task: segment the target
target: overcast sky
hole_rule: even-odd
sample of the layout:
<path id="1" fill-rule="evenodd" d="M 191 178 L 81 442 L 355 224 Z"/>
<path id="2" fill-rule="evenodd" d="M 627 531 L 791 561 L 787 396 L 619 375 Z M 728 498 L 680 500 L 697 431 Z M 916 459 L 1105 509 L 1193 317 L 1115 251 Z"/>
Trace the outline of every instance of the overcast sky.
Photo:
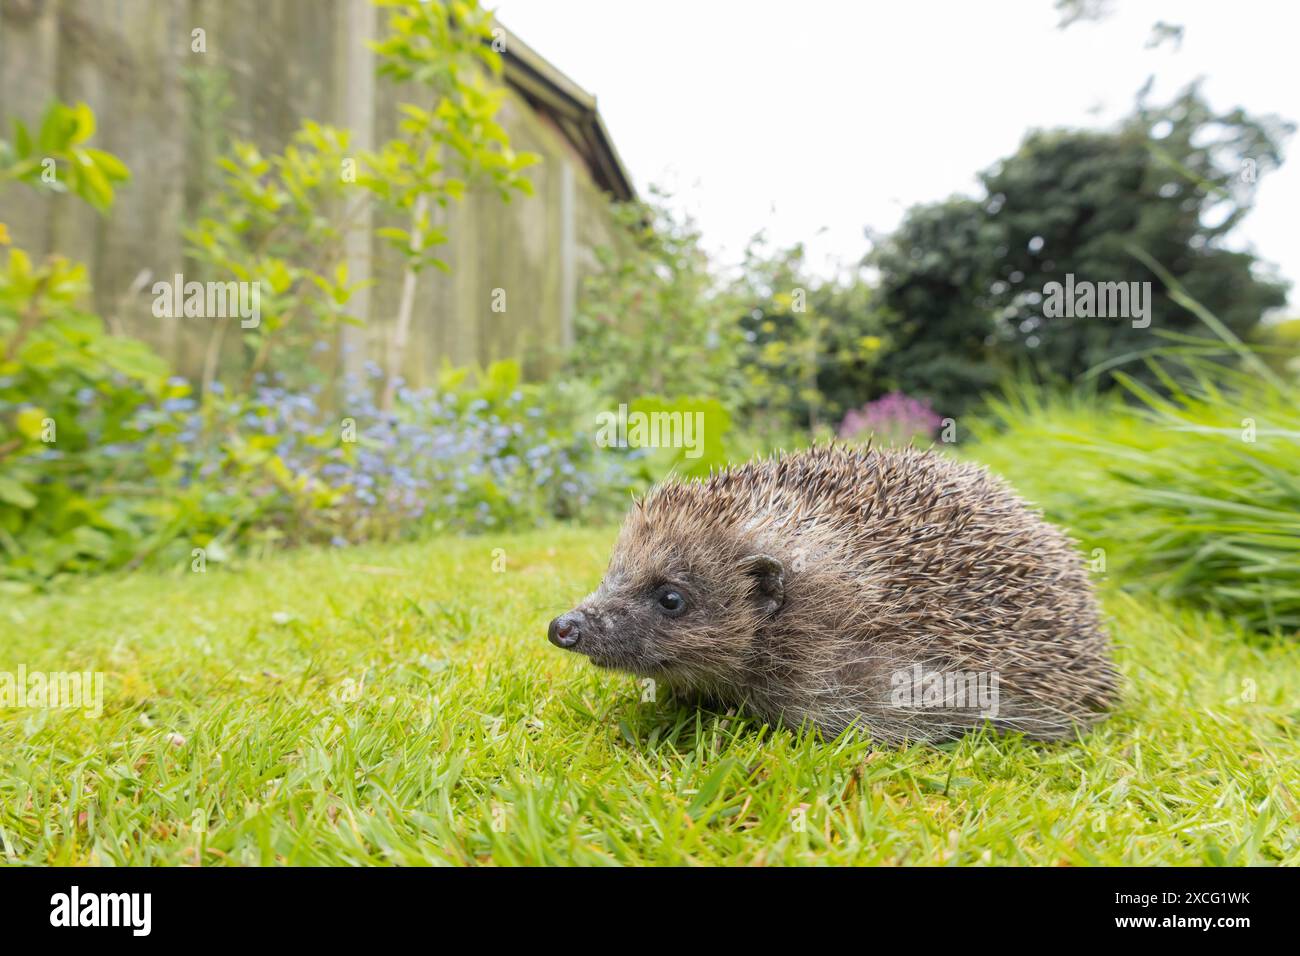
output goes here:
<path id="1" fill-rule="evenodd" d="M 976 191 L 975 173 L 1015 150 L 1027 128 L 1046 126 L 1106 126 L 1131 111 L 1137 90 L 1154 73 L 1153 102 L 1163 102 L 1198 76 L 1213 109 L 1242 108 L 1300 121 L 1300 81 L 1295 48 L 1300 5 L 1288 0 L 1120 0 L 1110 19 L 1059 30 L 1052 0 L 1002 0 L 991 4 L 951 0 L 497 0 L 500 21 L 598 99 L 599 108 L 638 190 L 664 184 L 698 218 L 708 246 L 725 265 L 737 262 L 748 237 L 761 228 L 779 245 L 804 240 L 819 273 L 856 260 L 866 249 L 863 229 L 890 231 L 908 205 Z M 1234 235 L 1234 247 L 1251 246 L 1293 283 L 1300 281 L 1300 143 L 1291 139 L 1287 164 L 1261 180 L 1255 209 Z M 1185 26 L 1182 46 L 1144 47 L 1158 19 Z"/>

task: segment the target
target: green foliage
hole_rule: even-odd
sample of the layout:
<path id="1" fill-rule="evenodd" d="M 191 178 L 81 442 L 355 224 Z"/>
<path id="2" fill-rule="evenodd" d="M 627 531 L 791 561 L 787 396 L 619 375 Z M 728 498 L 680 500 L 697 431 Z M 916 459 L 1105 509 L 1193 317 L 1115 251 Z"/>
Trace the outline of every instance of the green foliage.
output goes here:
<path id="1" fill-rule="evenodd" d="M 653 202 L 612 206 L 618 232 L 614 244 L 597 250 L 601 268 L 585 282 L 576 321 L 577 341 L 566 361 L 565 378 L 586 380 L 592 389 L 591 409 L 614 415 L 622 405 L 631 413 L 702 421 L 701 443 L 693 447 L 636 448 L 628 458 L 641 487 L 666 476 L 697 477 L 770 447 L 771 430 L 752 427 L 758 420 L 749 396 L 765 387 L 752 366 L 753 349 L 740 322 L 743 293 L 719 281 L 703 248 L 695 222 L 670 210 L 663 194 L 655 190 Z M 782 410 L 777 413 L 783 426 L 788 420 Z M 735 427 L 743 416 L 745 429 Z"/>
<path id="2" fill-rule="evenodd" d="M 675 446 L 643 449 L 638 458 L 641 464 L 638 473 L 643 488 L 670 475 L 684 479 L 705 477 L 713 470 L 725 467 L 736 459 L 736 450 L 731 441 L 732 419 L 725 406 L 715 398 L 679 398 L 671 400 L 656 396 L 641 396 L 627 404 L 629 415 L 644 415 L 650 421 L 657 419 L 671 422 L 672 434 L 686 434 L 684 423 L 689 415 L 692 443 Z M 741 459 L 748 457 L 748 452 L 741 450 Z"/>
<path id="3" fill-rule="evenodd" d="M 1249 209 L 1257 179 L 1280 161 L 1278 144 L 1290 128 L 1274 120 L 1254 120 L 1240 111 L 1213 115 L 1193 87 L 1164 108 L 1141 106 L 1119 129 L 1109 132 L 1052 131 L 1031 133 L 1016 153 L 982 174 L 985 200 L 956 199 L 911 210 L 900 229 L 874 252 L 893 350 L 883 368 L 904 392 L 929 396 L 942 414 L 955 414 L 1007 371 L 1032 365 L 1047 378 L 1075 379 L 1091 368 L 1150 345 L 1152 328 L 1175 332 L 1196 328 L 1199 318 L 1172 297 L 1138 252 L 1157 261 L 1238 336 L 1244 336 L 1266 311 L 1284 302 L 1284 289 L 1252 274 L 1253 256 L 1224 250 L 1219 241 Z M 1090 282 L 1152 282 L 1151 329 L 1124 319 L 1043 317 L 1044 286 L 1068 275 Z"/>
<path id="4" fill-rule="evenodd" d="M 307 369 L 306 353 L 328 338 L 339 322 L 359 323 L 366 317 L 352 315 L 348 303 L 362 284 L 349 279 L 345 243 L 363 209 L 371 208 L 382 223 L 373 234 L 401 256 L 409 273 L 448 266 L 435 254 L 449 237 L 433 224 L 434 209 L 461 199 L 473 184 L 487 184 L 504 198 L 532 191 L 523 171 L 539 157 L 514 151 L 496 117 L 504 93 L 488 79 L 500 72 L 499 56 L 482 41 L 490 35 L 490 17 L 473 2 L 375 0 L 388 11 L 386 37 L 374 46 L 380 58 L 379 74 L 397 82 L 417 82 L 427 103 L 399 102 L 396 136 L 370 151 L 354 149 L 349 131 L 306 119 L 282 153 L 266 156 L 251 143 L 236 142 L 232 156 L 222 160 L 223 183 L 208 212 L 187 235 L 190 254 L 210 278 L 262 282 L 262 321 L 244 332 L 243 342 L 248 354 L 246 386 L 275 357 L 274 366 L 283 371 Z M 401 342 L 392 342 L 385 355 L 386 393 L 390 398 L 399 374 Z M 409 324 L 413 300 L 405 293 L 398 324 Z"/>
<path id="5" fill-rule="evenodd" d="M 1257 328 L 1254 337 L 1257 352 L 1278 374 L 1300 379 L 1300 318 L 1291 318 Z"/>
<path id="6" fill-rule="evenodd" d="M 748 347 L 745 354 L 746 404 L 744 414 L 749 426 L 760 433 L 776 435 L 796 425 L 818 431 L 819 425 L 830 424 L 879 386 L 875 366 L 885 347 L 882 322 L 871 288 L 860 271 L 836 280 L 820 280 L 807 273 L 802 245 L 773 251 L 757 236 L 747 248 L 741 277 L 733 292 L 749 308 L 739 313 Z"/>
<path id="7" fill-rule="evenodd" d="M 56 255 L 36 264 L 24 250 L 10 246 L 7 231 L 0 225 L 0 444 L 0 554 L 6 577 L 48 578 L 58 573 L 102 567 L 105 562 L 123 563 L 132 557 L 145 515 L 155 504 L 155 476 L 170 466 L 160 435 L 142 442 L 132 457 L 121 456 L 121 442 L 131 437 L 129 423 L 141 407 L 168 398 L 165 364 L 143 343 L 108 335 L 100 319 L 79 306 L 88 293 L 85 268 Z M 21 124 L 15 124 L 15 143 L 0 143 L 0 189 L 11 182 L 70 191 L 104 211 L 113 204 L 112 184 L 128 177 L 117 157 L 83 145 L 94 129 L 93 116 L 83 103 L 74 108 L 55 103 L 47 111 L 39 138 L 34 142 Z M 55 182 L 43 178 L 41 159 L 53 156 L 61 165 Z M 136 482 L 146 482 L 148 498 L 131 497 Z"/>
<path id="8" fill-rule="evenodd" d="M 368 195 L 355 187 L 345 174 L 356 162 L 348 131 L 308 121 L 300 128 L 282 154 L 266 156 L 251 143 L 236 142 L 232 155 L 219 161 L 223 179 L 221 190 L 211 199 L 209 212 L 186 232 L 189 253 L 204 274 L 216 279 L 260 284 L 260 321 L 256 326 L 241 330 L 249 358 L 249 380 L 267 364 L 274 343 L 282 368 L 306 367 L 305 357 L 338 321 L 361 321 L 348 312 L 348 303 L 361 284 L 349 281 L 344 250 L 346 227 Z"/>
<path id="9" fill-rule="evenodd" d="M 129 171 L 119 159 L 110 153 L 85 145 L 97 129 L 94 114 L 84 102 L 72 107 L 56 101 L 49 103 L 36 136 L 19 120 L 13 120 L 13 137 L 11 141 L 0 140 L 0 191 L 9 182 L 21 182 L 39 189 L 77 195 L 102 213 L 112 206 L 115 185 L 129 179 Z"/>
<path id="10" fill-rule="evenodd" d="M 376 5 L 390 10 L 387 38 L 373 45 L 381 60 L 379 73 L 397 82 L 413 82 L 431 90 L 435 101 L 431 109 L 408 103 L 399 104 L 403 138 L 386 143 L 375 166 L 388 177 L 372 186 L 382 197 L 400 208 L 410 209 L 419 195 L 430 194 L 440 206 L 463 195 L 468 181 L 488 181 L 506 201 L 516 192 L 531 194 L 531 182 L 520 173 L 540 159 L 536 154 L 514 152 L 503 127 L 495 120 L 505 92 L 483 76 L 498 77 L 501 71 L 500 56 L 487 41 L 492 37 L 492 14 L 473 0 L 419 0 L 375 0 Z M 389 237 L 401 248 L 410 246 L 413 235 Z"/>
<path id="11" fill-rule="evenodd" d="M 1008 363 L 994 351 L 992 339 L 994 324 L 986 296 L 990 281 L 988 257 L 998 242 L 998 228 L 985 220 L 977 203 L 956 197 L 940 204 L 912 208 L 899 228 L 872 252 L 871 262 L 880 272 L 879 298 L 888 350 L 879 363 L 883 383 L 909 395 L 926 397 L 941 415 L 956 417 L 981 393 L 997 384 Z"/>
<path id="12" fill-rule="evenodd" d="M 1045 284 L 1069 274 L 1092 281 L 1153 283 L 1152 326 L 1169 333 L 1198 329 L 1199 319 L 1169 295 L 1165 283 L 1132 251 L 1135 247 L 1160 264 L 1236 335 L 1245 336 L 1267 310 L 1285 303 L 1285 288 L 1252 275 L 1254 256 L 1222 249 L 1221 241 L 1250 210 L 1258 178 L 1280 163 L 1279 142 L 1291 129 L 1284 124 L 1252 119 L 1240 111 L 1214 115 L 1193 87 L 1164 108 L 1142 106 L 1116 133 L 1034 133 L 1026 139 L 1019 152 L 982 177 L 1004 254 L 997 258 L 988 304 L 998 314 L 997 335 L 1061 375 L 1072 378 L 1105 361 L 1151 345 L 1151 331 L 1119 319 L 1044 318 L 1037 298 Z"/>
<path id="13" fill-rule="evenodd" d="M 515 362 L 499 362 L 483 370 L 445 369 L 435 389 L 401 390 L 389 410 L 376 405 L 373 389 L 363 385 L 344 397 L 345 416 L 318 403 L 318 389 L 299 391 L 264 383 L 248 394 L 225 395 L 218 386 L 197 402 L 184 380 L 170 379 L 152 392 L 125 389 L 109 394 L 83 389 L 69 399 L 78 403 L 71 435 L 60 430 L 58 446 L 40 444 L 44 409 L 22 408 L 16 417 L 17 428 L 32 433 L 25 455 L 0 472 L 0 535 L 6 555 L 0 579 L 25 588 L 46 586 L 63 574 L 141 565 L 181 567 L 237 561 L 243 555 L 316 542 L 344 544 L 413 537 L 439 531 L 478 532 L 505 527 L 531 527 L 562 519 L 584 521 L 612 519 L 624 509 L 629 492 L 646 485 L 634 459 L 595 447 L 591 437 L 591 393 L 577 386 L 524 384 Z"/>
<path id="14" fill-rule="evenodd" d="M 338 413 L 317 402 L 320 384 L 289 389 L 266 383 L 258 371 L 273 342 L 302 359 L 329 323 L 344 318 L 354 289 L 341 256 L 350 200 L 361 195 L 399 209 L 433 194 L 434 185 L 402 180 L 436 171 L 418 147 L 430 149 L 447 121 L 447 148 L 460 155 L 471 133 L 482 135 L 495 156 L 502 141 L 476 88 L 465 101 L 473 116 L 457 127 L 455 110 L 408 116 L 407 138 L 361 158 L 356 178 L 339 175 L 353 159 L 346 132 L 307 122 L 282 154 L 266 157 L 246 143 L 221 163 L 226 186 L 190 237 L 196 257 L 229 277 L 262 284 L 262 323 L 247 331 L 255 353 L 247 390 L 229 396 L 213 385 L 196 401 L 189 382 L 168 378 L 166 365 L 141 342 L 107 335 L 99 318 L 79 307 L 87 293 L 85 269 L 56 256 L 36 265 L 0 231 L 0 551 L 6 586 L 43 586 L 66 574 L 154 563 L 188 564 L 194 547 L 216 564 L 240 550 L 322 540 L 348 541 L 442 529 L 470 529 L 589 516 L 616 496 L 621 500 L 633 481 L 618 461 L 596 455 L 568 391 L 521 384 L 517 365 L 500 363 L 479 376 L 447 373 L 437 393 L 409 393 L 380 410 L 368 386 L 343 401 L 355 424 L 356 441 L 342 439 Z M 118 161 L 82 145 L 94 124 L 88 110 L 51 107 L 39 147 L 81 165 L 83 175 L 63 178 L 103 209 L 111 203 L 92 171 L 118 182 Z M 0 143 L 6 181 L 43 185 L 23 159 L 33 149 L 21 125 L 16 148 Z M 488 165 L 490 178 L 510 189 L 527 156 Z M 416 269 L 428 250 L 402 237 Z M 459 195 L 461 187 L 449 179 L 440 195 Z M 323 213 L 344 207 L 341 220 Z M 444 238 L 426 230 L 430 244 Z"/>
<path id="15" fill-rule="evenodd" d="M 1053 519 L 1071 528 L 1087 552 L 1102 548 L 1108 572 L 1132 589 L 1213 607 L 1257 630 L 1296 632 L 1300 627 L 1300 388 L 1251 371 L 1237 373 L 1192 352 L 1181 357 L 1185 381 L 1177 381 L 1153 360 L 1149 367 L 1165 384 L 1159 392 L 1121 372 L 1116 376 L 1141 402 L 1136 408 L 1113 397 L 1049 397 L 1025 386 L 990 404 L 990 418 L 973 425 L 978 442 L 972 453 L 1004 473 Z"/>
<path id="16" fill-rule="evenodd" d="M 730 409 L 737 407 L 742 386 L 743 335 L 737 321 L 737 303 L 715 280 L 694 222 L 674 214 L 657 195 L 656 204 L 623 204 L 612 208 L 619 233 L 614 245 L 598 250 L 601 269 L 585 282 L 576 321 L 577 343 L 567 362 L 567 373 L 590 380 L 601 395 L 614 403 L 627 402 L 641 395 L 686 396 L 715 399 Z"/>
<path id="17" fill-rule="evenodd" d="M 710 449 L 698 459 L 687 459 L 680 451 L 649 454 L 643 461 L 643 475 L 652 480 L 670 471 L 689 476 L 778 447 L 797 448 L 808 441 L 807 428 L 823 414 L 839 415 L 841 401 L 854 401 L 882 345 L 869 291 L 859 275 L 846 282 L 815 280 L 805 273 L 801 247 L 771 252 L 757 239 L 749 246 L 740 279 L 725 281 L 708 261 L 695 223 L 670 209 L 662 192 L 649 204 L 623 204 L 612 209 L 620 231 L 613 245 L 597 250 L 602 268 L 585 282 L 578 313 L 576 346 L 567 358 L 566 375 L 591 381 L 605 406 L 705 412 Z"/>

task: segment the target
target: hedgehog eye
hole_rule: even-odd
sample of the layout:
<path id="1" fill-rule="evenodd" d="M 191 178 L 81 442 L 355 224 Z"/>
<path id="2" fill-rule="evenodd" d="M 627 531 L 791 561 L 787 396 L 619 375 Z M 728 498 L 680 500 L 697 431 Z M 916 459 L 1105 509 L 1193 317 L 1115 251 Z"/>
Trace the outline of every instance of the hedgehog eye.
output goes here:
<path id="1" fill-rule="evenodd" d="M 683 612 L 685 608 L 685 600 L 679 592 L 670 587 L 663 587 L 656 592 L 655 599 L 662 610 L 668 614 L 674 616 Z"/>

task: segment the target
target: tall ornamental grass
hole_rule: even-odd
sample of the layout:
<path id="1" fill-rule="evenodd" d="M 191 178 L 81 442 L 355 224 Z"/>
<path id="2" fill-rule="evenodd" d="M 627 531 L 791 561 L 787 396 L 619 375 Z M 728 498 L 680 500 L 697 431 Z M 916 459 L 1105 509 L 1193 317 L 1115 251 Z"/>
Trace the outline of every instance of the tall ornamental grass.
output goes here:
<path id="1" fill-rule="evenodd" d="M 1126 398 L 1101 398 L 1081 392 L 1059 397 L 1025 385 L 1013 386 L 972 429 L 978 442 L 974 454 L 1007 476 L 1026 495 L 1077 536 L 1096 569 L 1117 576 L 1124 587 L 1217 608 L 1259 631 L 1295 633 L 1300 627 L 1300 385 L 1269 368 L 1195 301 L 1175 288 L 1218 339 L 1173 337 L 1140 358 L 1158 375 L 1160 385 L 1152 389 L 1120 371 L 1110 371 L 1128 392 Z M 1233 366 L 1221 361 L 1225 353 L 1236 353 Z"/>

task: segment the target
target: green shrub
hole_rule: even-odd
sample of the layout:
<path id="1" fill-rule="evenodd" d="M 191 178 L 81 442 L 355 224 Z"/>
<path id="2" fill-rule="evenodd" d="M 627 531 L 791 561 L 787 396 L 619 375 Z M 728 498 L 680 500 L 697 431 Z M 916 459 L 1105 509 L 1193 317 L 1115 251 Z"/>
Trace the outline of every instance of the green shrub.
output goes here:
<path id="1" fill-rule="evenodd" d="M 353 294 L 373 281 L 350 278 L 346 245 L 361 211 L 369 208 L 377 218 L 373 236 L 403 258 L 403 283 L 396 319 L 385 332 L 382 362 L 386 376 L 381 404 L 391 408 L 414 314 L 418 274 L 429 268 L 450 269 L 437 253 L 450 237 L 435 224 L 436 211 L 461 200 L 474 185 L 492 189 L 504 200 L 533 190 L 523 171 L 540 159 L 533 153 L 515 152 L 497 118 L 505 93 L 496 80 L 501 70 L 500 56 L 490 45 L 492 16 L 473 0 L 411 2 L 407 0 L 373 0 L 386 10 L 383 39 L 372 45 L 378 56 L 379 74 L 401 86 L 391 119 L 397 134 L 371 150 L 358 150 L 349 130 L 304 119 L 282 152 L 266 155 L 250 142 L 235 142 L 231 155 L 220 160 L 220 189 L 208 199 L 209 212 L 186 231 L 188 253 L 205 278 L 258 284 L 260 309 L 259 321 L 241 334 L 246 388 L 260 372 L 298 373 L 297 386 L 320 359 L 316 347 L 334 333 L 340 323 L 360 324 L 366 317 L 354 315 Z M 209 354 L 219 355 L 224 326 L 216 325 L 211 334 Z M 404 101 L 415 92 L 419 103 Z"/>
<path id="2" fill-rule="evenodd" d="M 108 335 L 100 318 L 80 307 L 88 292 L 86 268 L 55 254 L 38 263 L 12 243 L 7 226 L 0 222 L 0 555 L 3 579 L 47 577 L 131 561 L 157 502 L 158 477 L 172 468 L 161 435 L 149 436 L 126 449 L 137 437 L 128 425 L 141 408 L 169 400 L 166 364 L 143 343 Z M 118 158 L 85 144 L 95 131 L 94 115 L 85 104 L 70 106 L 55 102 L 47 108 L 37 135 L 16 120 L 11 141 L 0 140 L 0 189 L 17 182 L 41 192 L 77 196 L 104 213 L 114 201 L 113 185 L 129 177 Z"/>
<path id="3" fill-rule="evenodd" d="M 167 399 L 166 365 L 142 343 L 107 335 L 99 318 L 81 311 L 75 304 L 85 291 L 84 268 L 57 257 L 35 266 L 21 250 L 11 248 L 0 269 L 0 551 L 11 574 L 21 569 L 43 579 L 61 570 L 74 571 L 129 561 L 147 511 L 152 508 L 158 475 L 170 469 L 169 454 L 155 436 L 132 445 L 130 455 L 124 443 L 137 439 L 127 424 L 141 407 Z M 152 490 L 144 499 L 134 497 L 131 490 L 143 484 Z"/>
<path id="4" fill-rule="evenodd" d="M 559 519 L 589 522 L 613 520 L 648 479 L 642 452 L 597 448 L 593 440 L 592 394 L 581 386 L 523 384 L 516 362 L 499 362 L 484 370 L 447 369 L 432 389 L 398 388 L 391 409 L 377 403 L 386 376 L 372 363 L 367 382 L 351 382 L 340 407 L 321 401 L 321 386 L 293 389 L 270 377 L 246 393 L 224 394 L 218 385 L 200 402 L 183 379 L 167 379 L 152 398 L 140 391 L 84 391 L 76 395 L 75 433 L 66 449 L 36 451 L 0 471 L 0 525 L 6 557 L 0 580 L 39 587 L 62 574 L 106 570 L 144 563 L 178 568 L 225 560 L 233 554 L 314 542 L 338 545 L 405 538 L 438 531 L 472 532 L 538 526 Z M 83 441 L 80 429 L 111 422 Z"/>
<path id="5" fill-rule="evenodd" d="M 114 202 L 114 185 L 129 179 L 129 171 L 115 155 L 85 145 L 97 129 L 94 114 L 85 102 L 71 106 L 55 101 L 47 106 L 38 131 L 34 135 L 20 120 L 14 120 L 12 140 L 0 140 L 0 189 L 7 181 L 24 183 L 41 191 L 72 194 L 81 198 L 103 214 Z"/>
<path id="6" fill-rule="evenodd" d="M 1294 631 L 1300 627 L 1300 388 L 1253 369 L 1239 372 L 1192 357 L 1183 360 L 1192 384 L 1179 384 L 1164 373 L 1165 391 L 1155 392 L 1122 373 L 1117 376 L 1140 401 L 1135 407 L 1115 397 L 1048 396 L 1024 386 L 989 404 L 988 416 L 975 424 L 972 454 L 1008 477 L 1025 495 L 1080 538 L 1096 569 L 1117 575 L 1122 585 L 1166 597 L 1210 605 L 1261 631 Z"/>
<path id="7" fill-rule="evenodd" d="M 694 221 L 675 215 L 662 201 L 651 204 L 627 203 L 611 208 L 617 227 L 615 244 L 596 250 L 601 267 L 585 281 L 575 323 L 577 344 L 567 358 L 567 373 L 592 383 L 600 396 L 615 406 L 643 396 L 689 396 L 720 401 L 730 410 L 737 408 L 744 383 L 742 364 L 744 341 L 738 319 L 738 302 L 716 282 Z"/>

